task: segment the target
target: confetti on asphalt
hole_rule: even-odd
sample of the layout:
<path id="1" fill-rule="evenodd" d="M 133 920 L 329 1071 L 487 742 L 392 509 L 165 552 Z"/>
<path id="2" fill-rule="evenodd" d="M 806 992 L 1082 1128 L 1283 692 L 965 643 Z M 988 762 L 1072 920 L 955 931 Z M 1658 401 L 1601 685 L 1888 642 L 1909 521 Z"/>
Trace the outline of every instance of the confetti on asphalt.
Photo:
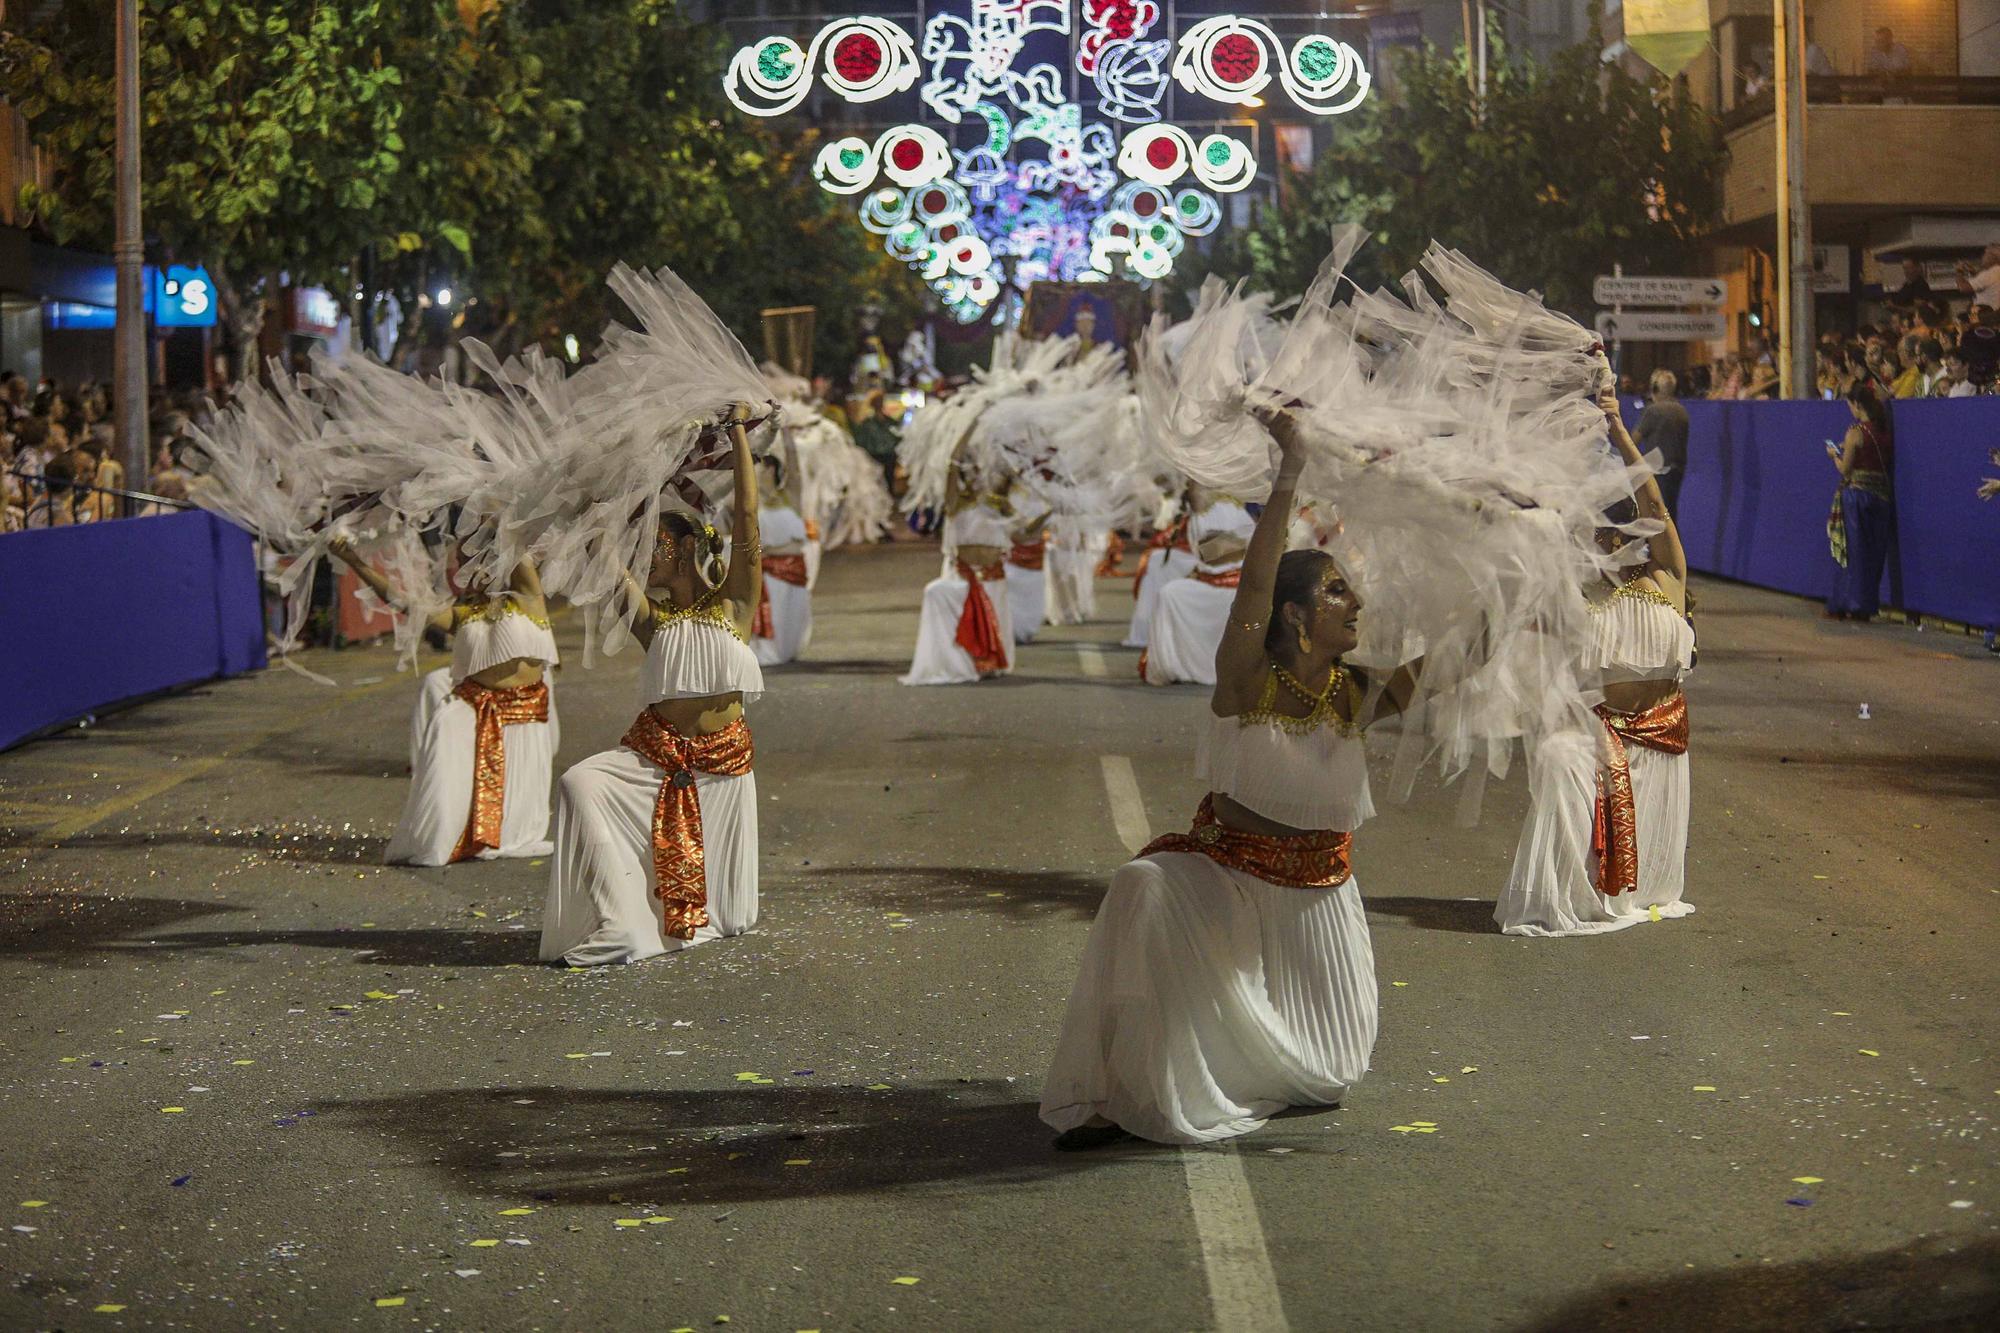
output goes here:
<path id="1" fill-rule="evenodd" d="M 916 1286 L 922 1279 L 912 1276 L 900 1276 L 892 1279 L 893 1284 L 904 1286 Z"/>
<path id="2" fill-rule="evenodd" d="M 405 1306 L 406 1298 L 402 1296 L 394 1296 L 392 1297 L 379 1297 L 375 1299 L 374 1303 L 377 1308 L 391 1308 Z"/>
<path id="3" fill-rule="evenodd" d="M 1858 1053 L 1872 1057 L 1879 1057 L 1880 1053 L 1879 1051 L 1863 1048 Z"/>
<path id="4" fill-rule="evenodd" d="M 497 1215 L 509 1217 L 525 1216 L 530 1215 L 537 1210 L 527 1207 L 516 1207 L 503 1210 Z"/>
<path id="5" fill-rule="evenodd" d="M 125 1304 L 103 1303 L 93 1307 L 93 1313 L 104 1314 L 113 1314 L 122 1312 L 128 1308 Z"/>
<path id="6" fill-rule="evenodd" d="M 159 1108 L 162 1114 L 168 1114 L 183 1113 L 186 1108 L 179 1106 L 167 1106 Z"/>
<path id="7" fill-rule="evenodd" d="M 1823 1178 L 1812 1176 L 1801 1176 L 1792 1178 L 1792 1183 L 1808 1185 L 1823 1183 Z"/>
<path id="8" fill-rule="evenodd" d="M 797 1159 L 789 1159 L 785 1161 L 784 1165 L 789 1166 L 802 1166 L 810 1164 L 812 1159 L 803 1158 Z"/>
<path id="9" fill-rule="evenodd" d="M 487 1239 L 476 1239 L 470 1242 L 471 1246 L 475 1248 L 490 1248 L 497 1247 L 501 1242 L 497 1239 L 485 1238 Z"/>
<path id="10" fill-rule="evenodd" d="M 467 1268 L 453 1270 L 454 1275 L 462 1279 L 471 1278 L 480 1275 L 482 1270 Z"/>
<path id="11" fill-rule="evenodd" d="M 47 1200 L 30 1199 L 22 1201 L 19 1206 L 25 1208 L 41 1208 L 47 1206 Z"/>
<path id="12" fill-rule="evenodd" d="M 1714 1092 L 1718 1089 L 1713 1085 L 1694 1085 L 1692 1090 L 1698 1092 Z"/>

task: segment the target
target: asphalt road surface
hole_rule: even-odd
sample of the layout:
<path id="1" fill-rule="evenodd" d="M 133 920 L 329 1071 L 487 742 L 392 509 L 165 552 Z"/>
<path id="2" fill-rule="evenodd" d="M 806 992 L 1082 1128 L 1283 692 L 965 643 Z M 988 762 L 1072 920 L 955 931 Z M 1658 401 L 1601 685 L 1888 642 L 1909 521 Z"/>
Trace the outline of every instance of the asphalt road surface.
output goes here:
<path id="1" fill-rule="evenodd" d="M 1078 954 L 1108 874 L 1148 833 L 1186 827 L 1200 690 L 1144 688 L 1118 639 L 1130 600 L 1108 579 L 1100 623 L 1044 633 L 1012 679 L 943 690 L 900 687 L 934 550 L 906 544 L 830 556 L 817 595 L 817 639 L 752 710 L 760 782 L 763 920 L 752 935 L 638 966 L 572 974 L 533 961 L 547 866 L 517 862 L 420 871 L 378 864 L 403 795 L 410 682 L 382 647 L 314 655 L 337 689 L 280 670 L 193 691 L 0 755 L 0 989 L 7 1017 L 0 1105 L 0 1325 L 7 1328 L 886 1329 L 1634 1329 L 1995 1328 L 2000 1310 L 2000 665 L 1964 638 L 1823 623 L 1799 600 L 1705 584 L 1694 715 L 1693 917 L 1592 939 L 1513 940 L 1490 924 L 1525 806 L 1520 775 L 1490 792 L 1478 827 L 1456 827 L 1452 793 L 1428 788 L 1366 826 L 1355 847 L 1383 988 L 1374 1069 L 1340 1110 L 1293 1114 L 1230 1146 L 1055 1155 L 1034 1108 Z M 573 618 L 560 686 L 565 764 L 614 744 L 634 713 L 632 651 L 585 670 Z"/>

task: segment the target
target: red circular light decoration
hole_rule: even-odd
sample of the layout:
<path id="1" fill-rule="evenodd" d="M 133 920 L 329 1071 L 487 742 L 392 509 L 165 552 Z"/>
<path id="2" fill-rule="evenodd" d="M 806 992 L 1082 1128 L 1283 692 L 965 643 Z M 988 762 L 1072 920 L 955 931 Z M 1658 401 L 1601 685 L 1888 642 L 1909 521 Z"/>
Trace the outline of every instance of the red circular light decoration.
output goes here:
<path id="1" fill-rule="evenodd" d="M 1209 60 L 1211 71 L 1219 82 L 1232 86 L 1241 86 L 1251 81 L 1261 69 L 1264 58 L 1261 46 L 1255 39 L 1241 32 L 1232 32 L 1218 39 L 1210 49 Z"/>
<path id="2" fill-rule="evenodd" d="M 958 250 L 957 258 L 961 263 L 970 265 L 974 258 L 974 252 L 969 246 Z"/>
<path id="3" fill-rule="evenodd" d="M 957 238 L 961 231 L 956 224 L 950 224 L 938 229 L 938 240 L 947 242 Z"/>
<path id="4" fill-rule="evenodd" d="M 1134 214 L 1142 218 L 1149 217 L 1157 211 L 1159 204 L 1158 197 L 1150 193 L 1139 193 L 1132 199 L 1132 210 Z"/>
<path id="5" fill-rule="evenodd" d="M 914 171 L 923 164 L 924 152 L 922 145 L 913 137 L 906 137 L 896 141 L 890 149 L 890 160 L 897 169 L 907 172 Z"/>
<path id="6" fill-rule="evenodd" d="M 1169 135 L 1162 134 L 1154 138 L 1147 144 L 1145 149 L 1147 162 L 1156 170 L 1164 172 L 1172 169 L 1180 163 L 1180 151 L 1178 146 Z"/>
<path id="7" fill-rule="evenodd" d="M 854 84 L 863 84 L 875 78 L 883 67 L 884 53 L 878 38 L 866 32 L 853 32 L 841 38 L 834 46 L 831 58 L 834 69 L 844 80 Z"/>

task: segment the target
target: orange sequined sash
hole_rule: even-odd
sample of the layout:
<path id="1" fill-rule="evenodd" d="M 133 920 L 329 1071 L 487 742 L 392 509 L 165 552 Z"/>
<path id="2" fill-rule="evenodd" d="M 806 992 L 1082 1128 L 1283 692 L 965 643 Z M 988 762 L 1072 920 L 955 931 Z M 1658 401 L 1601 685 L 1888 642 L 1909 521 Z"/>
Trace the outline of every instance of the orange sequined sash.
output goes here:
<path id="1" fill-rule="evenodd" d="M 1191 577 L 1210 586 L 1225 588 L 1234 588 L 1240 585 L 1242 568 L 1238 566 L 1227 570 L 1216 572 L 1206 571 L 1197 569 Z"/>
<path id="2" fill-rule="evenodd" d="M 805 558 L 802 554 L 763 556 L 762 569 L 764 575 L 797 587 L 805 587 L 809 583 Z M 758 605 L 753 615 L 752 626 L 752 637 L 775 638 L 774 620 L 767 586 L 760 580 Z"/>
<path id="3" fill-rule="evenodd" d="M 956 562 L 957 573 L 968 583 L 967 597 L 957 625 L 955 641 L 970 656 L 977 671 L 982 675 L 1003 670 L 1007 667 L 1006 646 L 1000 631 L 996 608 L 983 585 L 984 581 L 1004 580 L 1004 561 L 978 570 L 961 559 Z"/>
<path id="4" fill-rule="evenodd" d="M 549 689 L 546 681 L 510 688 L 487 687 L 469 678 L 457 684 L 452 695 L 466 702 L 475 712 L 475 739 L 472 798 L 467 824 L 450 858 L 453 862 L 469 859 L 485 849 L 497 849 L 502 843 L 505 773 L 504 727 L 537 722 L 546 723 L 549 716 Z"/>
<path id="5" fill-rule="evenodd" d="M 703 832 L 696 774 L 730 777 L 744 776 L 752 772 L 753 744 L 747 721 L 741 717 L 716 732 L 689 737 L 662 723 L 650 710 L 642 711 L 620 741 L 622 745 L 666 771 L 655 806 L 652 832 L 657 896 L 663 901 L 664 934 L 684 941 L 692 938 L 696 930 L 708 923 Z"/>
<path id="6" fill-rule="evenodd" d="M 1017 543 L 1012 546 L 1006 558 L 1006 564 L 1028 571 L 1040 571 L 1044 569 L 1046 546 L 1044 540 L 1031 543 Z"/>
<path id="7" fill-rule="evenodd" d="M 1592 845 L 1598 891 L 1608 896 L 1635 891 L 1638 885 L 1638 845 L 1635 808 L 1627 744 L 1635 744 L 1669 755 L 1685 754 L 1690 746 L 1686 696 L 1678 691 L 1671 698 L 1641 713 L 1620 713 L 1600 704 L 1595 711 L 1605 727 L 1604 762 L 1599 769 L 1593 818 Z"/>
<path id="8" fill-rule="evenodd" d="M 1349 832 L 1319 831 L 1284 837 L 1256 834 L 1230 828 L 1216 820 L 1211 794 L 1202 800 L 1189 833 L 1157 837 L 1139 852 L 1140 858 L 1160 852 L 1179 852 L 1204 856 L 1219 865 L 1235 869 L 1277 886 L 1298 888 L 1334 888 L 1351 878 L 1350 853 L 1352 836 Z"/>

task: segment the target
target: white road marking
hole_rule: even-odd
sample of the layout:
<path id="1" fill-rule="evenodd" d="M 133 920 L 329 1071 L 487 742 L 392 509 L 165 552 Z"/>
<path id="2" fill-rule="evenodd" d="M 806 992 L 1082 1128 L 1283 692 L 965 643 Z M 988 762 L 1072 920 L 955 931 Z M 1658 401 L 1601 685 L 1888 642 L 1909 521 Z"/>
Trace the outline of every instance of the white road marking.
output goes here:
<path id="1" fill-rule="evenodd" d="M 1239 1154 L 1231 1143 L 1182 1148 L 1181 1156 L 1209 1292 L 1214 1328 L 1223 1333 L 1285 1333 L 1288 1327 L 1256 1206 Z M 1131 759 L 1122 755 L 1102 755 L 1100 766 L 1118 837 L 1134 853 L 1150 841 L 1150 829 Z"/>
<path id="2" fill-rule="evenodd" d="M 1102 650 L 1098 645 L 1086 643 L 1077 643 L 1076 647 L 1080 660 L 1082 672 L 1086 677 L 1101 678 L 1108 676 L 1108 665 Z"/>
<path id="3" fill-rule="evenodd" d="M 1201 1245 L 1215 1327 L 1223 1333 L 1284 1333 L 1288 1326 L 1256 1207 L 1239 1155 L 1231 1143 L 1182 1148 L 1181 1153 L 1194 1221 Z"/>
<path id="4" fill-rule="evenodd" d="M 1116 831 L 1129 852 L 1136 853 L 1151 840 L 1149 825 L 1131 759 L 1122 755 L 1103 755 L 1101 759 L 1102 772 Z"/>

